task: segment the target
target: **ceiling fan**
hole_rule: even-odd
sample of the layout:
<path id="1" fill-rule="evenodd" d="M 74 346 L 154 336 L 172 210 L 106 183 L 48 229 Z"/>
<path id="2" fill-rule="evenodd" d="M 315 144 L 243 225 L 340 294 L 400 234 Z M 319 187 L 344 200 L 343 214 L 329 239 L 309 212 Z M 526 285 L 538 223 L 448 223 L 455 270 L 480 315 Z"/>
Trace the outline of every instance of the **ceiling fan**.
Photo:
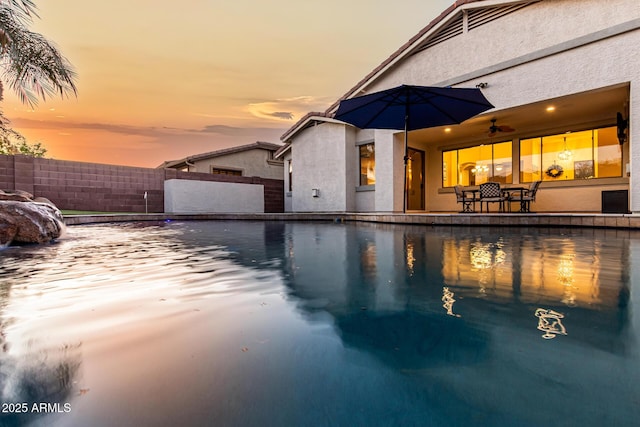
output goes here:
<path id="1" fill-rule="evenodd" d="M 510 127 L 511 126 L 502 125 L 500 126 L 496 125 L 496 120 L 495 118 L 490 120 L 492 124 L 489 128 L 489 132 L 488 136 L 490 137 L 494 136 L 499 132 L 512 132 L 516 130 Z"/>

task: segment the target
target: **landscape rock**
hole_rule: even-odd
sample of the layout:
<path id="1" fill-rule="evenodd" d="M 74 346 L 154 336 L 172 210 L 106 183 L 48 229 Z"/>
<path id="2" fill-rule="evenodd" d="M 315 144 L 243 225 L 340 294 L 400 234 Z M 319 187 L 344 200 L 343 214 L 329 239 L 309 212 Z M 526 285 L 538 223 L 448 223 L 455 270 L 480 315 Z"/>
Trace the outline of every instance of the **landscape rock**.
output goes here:
<path id="1" fill-rule="evenodd" d="M 17 232 L 17 226 L 15 222 L 11 216 L 1 213 L 0 214 L 0 248 L 6 246 L 12 242 Z"/>
<path id="2" fill-rule="evenodd" d="M 0 191 L 0 246 L 6 246 L 12 242 L 25 243 L 44 243 L 49 242 L 60 237 L 64 230 L 64 222 L 62 214 L 56 206 L 48 200 L 40 198 L 34 199 L 30 193 L 19 191 L 6 191 Z"/>

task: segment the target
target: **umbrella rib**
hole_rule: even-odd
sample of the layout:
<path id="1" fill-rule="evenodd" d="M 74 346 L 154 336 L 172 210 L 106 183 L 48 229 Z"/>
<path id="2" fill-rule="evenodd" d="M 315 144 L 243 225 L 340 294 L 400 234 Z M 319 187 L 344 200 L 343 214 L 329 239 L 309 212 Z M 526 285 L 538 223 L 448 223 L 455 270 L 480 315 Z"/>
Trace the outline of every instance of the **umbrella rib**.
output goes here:
<path id="1" fill-rule="evenodd" d="M 385 108 L 384 106 L 383 108 L 382 108 L 366 122 L 366 126 L 370 126 L 368 125 L 373 122 L 384 112 Z M 393 94 L 388 94 L 386 95 L 391 97 L 388 103 L 389 104 L 393 104 L 403 95 L 399 93 L 395 93 Z M 401 104 L 399 103 L 395 105 L 404 105 L 404 103 Z M 376 100 L 380 102 L 380 99 Z"/>
<path id="2" fill-rule="evenodd" d="M 460 123 L 462 122 L 453 116 L 448 112 L 435 104 L 430 102 L 428 97 L 427 97 L 422 93 L 416 93 L 417 97 L 421 99 L 424 104 L 428 104 L 440 112 L 455 123 Z M 468 104 L 472 104 L 482 106 L 487 106 L 487 103 L 454 96 L 437 94 L 436 96 L 445 97 L 450 99 L 459 101 L 464 102 Z"/>
<path id="3" fill-rule="evenodd" d="M 493 107 L 494 106 L 487 101 L 478 101 L 474 100 L 449 94 L 437 94 L 438 97 L 443 97 L 463 102 L 469 104 L 473 104 L 481 106 L 489 106 Z M 417 96 L 424 100 L 428 100 L 430 98 L 425 97 L 423 93 L 416 93 Z"/>

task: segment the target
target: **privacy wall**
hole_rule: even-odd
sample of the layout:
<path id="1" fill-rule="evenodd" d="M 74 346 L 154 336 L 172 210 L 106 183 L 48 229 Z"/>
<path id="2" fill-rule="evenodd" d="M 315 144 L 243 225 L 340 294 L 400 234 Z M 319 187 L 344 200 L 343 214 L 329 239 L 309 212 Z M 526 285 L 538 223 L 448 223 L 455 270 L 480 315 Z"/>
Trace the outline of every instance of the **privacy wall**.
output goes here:
<path id="1" fill-rule="evenodd" d="M 284 191 L 283 180 L 186 172 L 169 169 L 155 169 L 35 158 L 21 155 L 11 156 L 0 155 L 0 189 L 23 190 L 31 193 L 38 197 L 46 197 L 63 210 L 82 210 L 112 212 L 150 212 L 158 213 L 164 211 L 164 181 L 172 179 L 244 183 L 264 186 L 264 211 L 272 213 L 284 211 Z M 145 191 L 148 197 L 145 201 Z"/>

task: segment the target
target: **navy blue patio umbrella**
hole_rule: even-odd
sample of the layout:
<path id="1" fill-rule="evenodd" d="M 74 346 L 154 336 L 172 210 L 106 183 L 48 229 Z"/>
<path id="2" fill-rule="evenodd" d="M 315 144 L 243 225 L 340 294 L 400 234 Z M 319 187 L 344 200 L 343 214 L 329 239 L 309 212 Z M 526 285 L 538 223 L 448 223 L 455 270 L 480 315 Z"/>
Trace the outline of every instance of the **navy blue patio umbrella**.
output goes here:
<path id="1" fill-rule="evenodd" d="M 414 130 L 453 124 L 458 124 L 476 115 L 494 107 L 477 88 L 461 88 L 402 85 L 393 88 L 341 101 L 334 118 L 353 125 L 361 129 L 387 129 L 404 130 L 404 151 L 405 185 L 403 207 L 403 212 L 406 212 L 406 176 L 408 157 L 408 132 Z"/>

